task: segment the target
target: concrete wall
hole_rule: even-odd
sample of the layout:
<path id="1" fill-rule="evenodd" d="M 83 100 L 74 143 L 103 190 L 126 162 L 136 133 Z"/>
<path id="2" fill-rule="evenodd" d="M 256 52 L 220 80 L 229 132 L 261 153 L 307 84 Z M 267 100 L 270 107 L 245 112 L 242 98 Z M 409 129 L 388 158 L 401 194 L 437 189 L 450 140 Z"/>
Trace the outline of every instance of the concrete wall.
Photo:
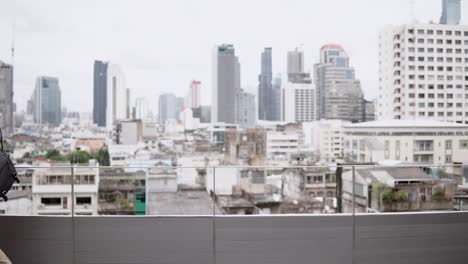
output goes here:
<path id="1" fill-rule="evenodd" d="M 448 263 L 452 264 L 465 263 L 468 258 L 468 213 L 430 213 L 432 214 L 358 215 L 354 218 L 350 215 L 304 216 L 257 216 L 191 217 L 74 217 L 26 217 L 0 216 L 0 247 L 15 264 L 30 263 L 171 263 L 177 264 L 190 263 L 256 264 L 289 263 L 322 263 L 327 264 L 342 263 L 377 263 L 381 264 L 392 263 Z"/>

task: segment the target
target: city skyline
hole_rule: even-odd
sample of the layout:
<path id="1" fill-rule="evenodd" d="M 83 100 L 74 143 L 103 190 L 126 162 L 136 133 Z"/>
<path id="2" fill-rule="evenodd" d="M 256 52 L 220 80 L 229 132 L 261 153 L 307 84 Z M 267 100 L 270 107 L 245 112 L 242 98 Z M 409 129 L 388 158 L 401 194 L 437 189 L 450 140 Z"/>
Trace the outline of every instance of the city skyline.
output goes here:
<path id="1" fill-rule="evenodd" d="M 196 5 L 192 3 L 182 6 L 179 1 L 164 7 L 170 10 L 176 8 L 181 9 L 171 21 L 177 34 L 160 26 L 145 8 L 151 10 L 151 3 L 125 9 L 123 3 L 116 2 L 113 8 L 115 14 L 97 15 L 106 6 L 99 4 L 93 4 L 94 11 L 86 2 L 74 5 L 72 14 L 61 2 L 49 1 L 37 6 L 31 1 L 18 1 L 15 6 L 9 2 L 0 14 L 0 33 L 6 37 L 7 41 L 0 43 L 0 58 L 9 64 L 13 15 L 15 13 L 15 38 L 16 46 L 15 69 L 15 100 L 19 111 L 26 109 L 26 101 L 20 98 L 27 98 L 34 88 L 34 81 L 37 76 L 50 75 L 59 77 L 62 84 L 64 105 L 73 110 L 91 112 L 93 91 L 92 64 L 95 59 L 110 60 L 121 66 L 127 78 L 127 85 L 132 88 L 133 99 L 147 95 L 153 108 L 157 108 L 157 96 L 166 92 L 173 92 L 182 97 L 186 90 L 186 83 L 193 79 L 202 81 L 204 92 L 201 104 L 209 105 L 211 94 L 211 51 L 213 46 L 225 43 L 234 43 L 242 68 L 242 88 L 257 95 L 257 78 L 261 68 L 257 58 L 265 46 L 275 49 L 273 60 L 273 74 L 286 72 L 286 52 L 299 45 L 305 52 L 306 69 L 309 73 L 319 56 L 318 48 L 326 43 L 340 43 L 349 53 L 361 81 L 365 97 L 370 100 L 376 98 L 378 83 L 378 31 L 388 24 L 396 25 L 408 22 L 414 17 L 423 22 L 438 21 L 441 13 L 441 1 L 416 1 L 412 13 L 409 1 L 361 1 L 352 2 L 362 13 L 367 15 L 366 20 L 356 19 L 359 15 L 338 11 L 336 22 L 323 26 L 314 26 L 327 19 L 319 10 L 331 7 L 338 3 L 344 7 L 349 4 L 344 1 L 310 4 L 303 1 L 294 1 L 285 7 L 278 2 L 269 3 L 271 11 L 264 21 L 253 25 L 252 30 L 237 31 L 246 23 L 250 22 L 263 3 L 250 3 L 242 2 L 232 7 L 231 11 L 246 10 L 247 21 L 233 20 L 231 15 L 204 1 Z M 299 14 L 288 21 L 275 22 L 274 18 L 284 12 L 297 12 Z M 124 16 L 127 10 L 130 14 L 141 13 L 141 18 L 132 23 L 117 19 Z M 225 16 L 226 29 L 213 23 L 213 19 Z M 46 8 L 52 15 L 43 17 L 32 10 Z M 259 35 L 254 28 L 261 27 L 266 23 L 271 23 L 267 30 Z M 196 19 L 195 25 L 188 25 L 183 22 L 190 18 Z M 254 41 L 253 35 L 268 41 Z M 97 19 L 102 22 L 99 27 L 93 26 Z M 178 21 L 178 14 L 189 17 Z M 86 21 L 79 13 L 88 13 Z M 290 24 L 304 24 L 291 29 Z M 181 49 L 189 42 L 191 49 Z M 120 41 L 124 36 L 133 40 Z M 390 15 L 386 15 L 388 10 L 395 11 Z M 150 37 L 155 33 L 162 38 Z M 462 25 L 465 20 L 462 13 Z M 92 38 L 100 41 L 88 41 Z M 36 64 L 30 61 L 41 61 Z M 374 12 L 368 13 L 369 8 Z"/>

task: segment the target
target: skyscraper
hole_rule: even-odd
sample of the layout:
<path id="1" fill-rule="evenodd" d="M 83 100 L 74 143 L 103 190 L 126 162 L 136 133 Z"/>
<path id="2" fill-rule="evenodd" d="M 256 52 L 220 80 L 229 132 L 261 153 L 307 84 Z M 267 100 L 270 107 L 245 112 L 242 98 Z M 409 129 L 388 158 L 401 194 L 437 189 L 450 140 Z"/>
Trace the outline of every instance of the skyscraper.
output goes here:
<path id="1" fill-rule="evenodd" d="M 13 131 L 14 122 L 13 121 L 13 66 L 0 61 L 0 127 L 2 128 L 2 132 L 6 135 L 10 135 Z"/>
<path id="2" fill-rule="evenodd" d="M 304 76 L 304 53 L 298 48 L 297 48 L 293 51 L 289 51 L 287 55 L 287 74 L 288 82 L 296 83 L 300 82 L 305 78 L 310 77 L 308 76 Z"/>
<path id="3" fill-rule="evenodd" d="M 100 61 L 94 61 L 94 95 L 93 118 L 94 123 L 101 127 L 106 127 L 111 130 L 113 125 L 117 120 L 126 120 L 129 116 L 129 101 L 127 101 L 127 95 L 128 95 L 123 72 L 118 65 Z"/>
<path id="4" fill-rule="evenodd" d="M 258 120 L 274 120 L 273 115 L 274 108 L 272 80 L 272 48 L 265 48 L 263 53 L 261 55 L 261 73 L 258 78 L 259 78 L 258 95 Z"/>
<path id="5" fill-rule="evenodd" d="M 105 127 L 107 123 L 106 117 L 107 105 L 107 77 L 108 63 L 96 60 L 94 63 L 94 83 L 93 118 L 93 122 L 101 127 Z"/>
<path id="6" fill-rule="evenodd" d="M 360 81 L 355 79 L 355 69 L 349 66 L 349 57 L 340 45 L 333 44 L 323 45 L 320 51 L 320 62 L 314 66 L 315 78 L 315 83 L 317 91 L 317 111 L 318 119 L 337 119 L 355 122 L 363 122 L 365 118 L 365 102 L 361 88 Z"/>
<path id="7" fill-rule="evenodd" d="M 461 15 L 461 0 L 442 0 L 442 14 L 440 20 L 440 24 L 458 25 L 460 23 Z"/>
<path id="8" fill-rule="evenodd" d="M 272 88 L 272 96 L 271 103 L 273 107 L 272 108 L 272 119 L 270 120 L 277 121 L 282 121 L 283 119 L 282 113 L 283 111 L 283 96 L 282 81 L 281 76 L 278 76 L 274 78 Z"/>
<path id="9" fill-rule="evenodd" d="M 283 94 L 280 93 L 279 99 L 276 93 L 276 100 L 283 100 L 282 115 L 285 122 L 308 122 L 316 120 L 317 113 L 316 100 L 316 90 L 310 77 L 310 73 L 304 72 L 304 53 L 297 48 L 293 51 L 289 51 L 287 58 L 287 81 L 284 86 Z M 281 80 L 276 80 L 277 82 L 281 82 Z"/>
<path id="10" fill-rule="evenodd" d="M 130 119 L 131 117 L 131 98 L 130 96 L 131 92 L 129 88 L 127 88 L 126 91 L 126 119 Z"/>
<path id="11" fill-rule="evenodd" d="M 159 123 L 162 127 L 163 126 L 165 125 L 167 120 L 171 119 L 178 120 L 180 112 L 183 110 L 183 98 L 180 98 L 175 95 L 171 93 L 164 93 L 166 94 L 161 94 L 159 97 Z"/>
<path id="12" fill-rule="evenodd" d="M 223 122 L 232 124 L 236 122 L 236 94 L 240 89 L 240 65 L 237 57 L 235 54 L 234 46 L 230 44 L 225 44 L 215 47 L 213 59 L 213 69 L 212 71 L 213 83 L 211 120 L 213 122 Z"/>
<path id="13" fill-rule="evenodd" d="M 106 121 L 106 126 L 108 129 L 112 129 L 113 124 L 117 121 L 126 119 L 126 87 L 125 80 L 123 72 L 119 66 L 115 64 L 109 64 L 107 70 L 107 98 Z"/>
<path id="14" fill-rule="evenodd" d="M 42 76 L 37 78 L 36 82 L 36 86 L 32 98 L 33 106 L 34 122 L 40 125 L 46 125 L 58 126 L 61 122 L 62 117 L 61 110 L 61 92 L 58 78 L 50 77 L 46 77 Z"/>
<path id="15" fill-rule="evenodd" d="M 192 80 L 190 84 L 189 90 L 185 98 L 185 102 L 184 103 L 185 107 L 190 107 L 188 108 L 196 109 L 200 107 L 201 105 L 201 82 L 196 80 Z"/>

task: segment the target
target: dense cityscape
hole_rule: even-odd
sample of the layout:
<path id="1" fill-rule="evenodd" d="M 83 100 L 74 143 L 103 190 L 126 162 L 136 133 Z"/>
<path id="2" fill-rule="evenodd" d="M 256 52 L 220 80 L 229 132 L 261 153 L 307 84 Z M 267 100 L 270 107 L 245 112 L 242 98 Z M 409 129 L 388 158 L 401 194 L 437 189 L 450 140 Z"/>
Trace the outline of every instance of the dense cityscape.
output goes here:
<path id="1" fill-rule="evenodd" d="M 463 166 L 468 160 L 468 26 L 461 24 L 461 1 L 444 1 L 440 23 L 411 22 L 407 24 L 386 27 L 379 33 L 379 78 L 378 97 L 374 100 L 365 99 L 359 76 L 344 46 L 326 43 L 316 48 L 321 60 L 313 62 L 313 70 L 307 71 L 304 66 L 306 56 L 301 47 L 292 47 L 287 54 L 275 54 L 275 47 L 266 47 L 258 54 L 259 68 L 257 92 L 252 94 L 241 86 L 241 66 L 236 47 L 231 44 L 217 44 L 212 51 L 212 87 L 206 87 L 203 80 L 187 80 L 186 97 L 180 97 L 172 92 L 159 95 L 156 113 L 147 97 L 134 98 L 125 78 L 125 66 L 98 59 L 89 65 L 93 70 L 93 109 L 89 113 L 68 111 L 62 100 L 60 76 L 38 76 L 25 111 L 16 111 L 15 103 L 26 98 L 14 98 L 13 65 L 0 61 L 1 123 L 5 148 L 17 165 L 21 181 L 9 194 L 9 201 L 0 203 L 0 214 L 53 215 L 94 215 L 178 215 L 211 214 L 213 206 L 219 214 L 277 214 L 464 210 L 468 192 L 467 173 Z M 277 72 L 272 63 L 274 56 L 287 56 L 286 72 Z M 211 88 L 211 105 L 202 105 L 202 99 Z M 351 166 L 360 166 L 355 176 Z M 69 187 L 73 182 L 74 194 L 70 194 Z"/>

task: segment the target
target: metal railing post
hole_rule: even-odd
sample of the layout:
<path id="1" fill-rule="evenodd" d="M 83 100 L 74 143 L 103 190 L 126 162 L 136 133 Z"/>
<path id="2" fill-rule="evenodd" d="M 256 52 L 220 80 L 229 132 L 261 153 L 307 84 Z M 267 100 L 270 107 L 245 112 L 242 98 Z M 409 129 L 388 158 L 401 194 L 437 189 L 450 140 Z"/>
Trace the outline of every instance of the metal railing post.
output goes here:
<path id="1" fill-rule="evenodd" d="M 212 230 L 213 234 L 212 239 L 213 243 L 212 248 L 213 246 L 213 263 L 216 264 L 217 262 L 216 243 L 216 206 L 217 201 L 216 194 L 216 167 L 213 167 L 213 186 L 212 190 L 213 194 L 213 207 L 212 226 Z"/>
<path id="2" fill-rule="evenodd" d="M 352 232 L 352 263 L 354 264 L 355 262 L 355 238 L 356 232 L 355 227 L 356 229 L 355 220 L 355 200 L 356 192 L 355 194 L 356 185 L 355 170 L 355 166 L 352 166 L 352 210 L 352 217 L 353 221 Z"/>
<path id="3" fill-rule="evenodd" d="M 72 227 L 72 247 L 73 253 L 72 251 L 73 257 L 73 263 L 75 263 L 76 255 L 75 257 L 76 252 L 75 243 L 75 192 L 74 190 L 75 170 L 74 166 L 71 166 L 71 207 Z"/>

